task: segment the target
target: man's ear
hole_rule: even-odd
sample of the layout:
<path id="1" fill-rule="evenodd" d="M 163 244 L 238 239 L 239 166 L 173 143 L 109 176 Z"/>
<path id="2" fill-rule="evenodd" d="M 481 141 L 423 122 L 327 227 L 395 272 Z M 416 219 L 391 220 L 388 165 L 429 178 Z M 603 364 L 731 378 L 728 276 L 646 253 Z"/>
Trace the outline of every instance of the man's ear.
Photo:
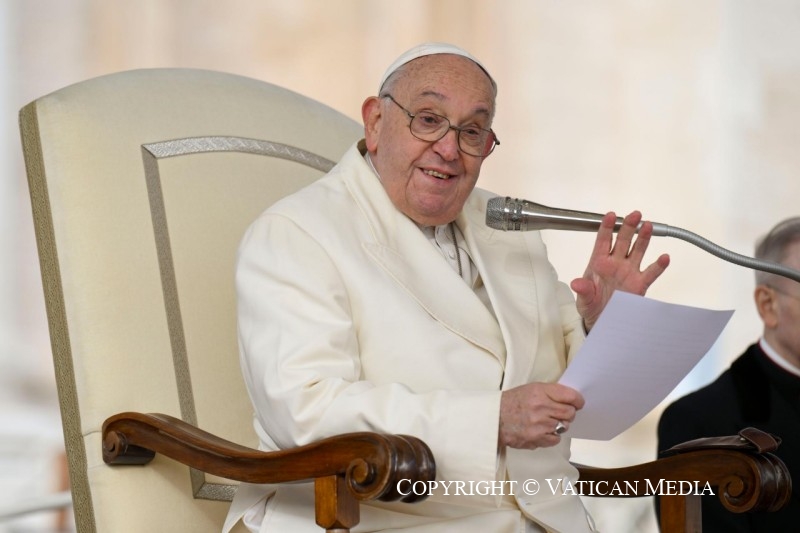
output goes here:
<path id="1" fill-rule="evenodd" d="M 372 153 L 376 152 L 378 137 L 380 132 L 382 115 L 382 110 L 381 99 L 373 96 L 366 99 L 362 105 L 362 118 L 365 129 L 365 139 L 367 150 Z"/>
<path id="2" fill-rule="evenodd" d="M 775 291 L 770 287 L 763 285 L 758 285 L 755 289 L 754 297 L 757 309 L 766 329 L 772 329 L 776 327 L 778 323 L 778 313 L 776 308 L 777 304 L 775 296 Z"/>

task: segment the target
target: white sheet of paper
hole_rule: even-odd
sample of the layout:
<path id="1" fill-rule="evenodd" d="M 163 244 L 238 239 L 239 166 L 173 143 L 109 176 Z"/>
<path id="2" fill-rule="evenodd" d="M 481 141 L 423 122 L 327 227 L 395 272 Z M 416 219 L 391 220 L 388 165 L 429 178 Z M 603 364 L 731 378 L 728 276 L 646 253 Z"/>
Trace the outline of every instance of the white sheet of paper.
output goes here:
<path id="1" fill-rule="evenodd" d="M 640 420 L 668 395 L 712 347 L 732 315 L 734 311 L 717 311 L 666 303 L 632 294 L 617 291 L 612 296 L 588 337 L 558 382 L 582 392 L 586 404 L 577 414 L 566 435 L 571 437 L 595 440 L 610 440 Z"/>

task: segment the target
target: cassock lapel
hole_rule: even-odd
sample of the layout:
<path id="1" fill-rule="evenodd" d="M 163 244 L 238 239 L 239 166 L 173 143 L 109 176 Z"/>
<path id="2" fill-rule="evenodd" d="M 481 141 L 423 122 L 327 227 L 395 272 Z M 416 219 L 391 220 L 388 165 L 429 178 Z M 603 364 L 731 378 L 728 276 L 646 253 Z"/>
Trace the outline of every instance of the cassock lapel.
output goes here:
<path id="1" fill-rule="evenodd" d="M 413 237 L 396 239 L 390 246 L 365 242 L 365 247 L 373 259 L 433 317 L 452 331 L 495 355 L 503 363 L 505 359 L 505 349 L 497 321 L 476 295 L 426 239 L 417 227 L 413 225 L 413 230 L 420 234 Z M 415 241 L 414 246 L 407 246 Z"/>
<path id="2" fill-rule="evenodd" d="M 526 383 L 530 380 L 535 357 L 539 332 L 536 327 L 537 307 L 538 303 L 535 272 L 527 240 L 518 232 L 506 232 L 490 229 L 485 223 L 485 204 L 491 196 L 485 191 L 477 189 L 470 197 L 457 221 L 463 233 L 473 260 L 479 271 L 489 296 L 503 336 L 507 354 L 503 390 Z"/>

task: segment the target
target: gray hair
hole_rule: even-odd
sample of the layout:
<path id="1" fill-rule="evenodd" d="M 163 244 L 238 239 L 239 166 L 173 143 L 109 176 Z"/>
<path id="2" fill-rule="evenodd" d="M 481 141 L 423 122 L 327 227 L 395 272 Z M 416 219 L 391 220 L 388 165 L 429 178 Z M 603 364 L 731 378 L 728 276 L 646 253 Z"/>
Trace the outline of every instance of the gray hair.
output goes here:
<path id="1" fill-rule="evenodd" d="M 755 256 L 758 259 L 781 264 L 786 260 L 789 246 L 796 242 L 800 241 L 800 217 L 793 217 L 784 220 L 776 225 L 767 235 L 763 237 L 756 243 Z M 771 285 L 780 276 L 760 271 L 756 271 L 755 277 L 757 285 Z"/>

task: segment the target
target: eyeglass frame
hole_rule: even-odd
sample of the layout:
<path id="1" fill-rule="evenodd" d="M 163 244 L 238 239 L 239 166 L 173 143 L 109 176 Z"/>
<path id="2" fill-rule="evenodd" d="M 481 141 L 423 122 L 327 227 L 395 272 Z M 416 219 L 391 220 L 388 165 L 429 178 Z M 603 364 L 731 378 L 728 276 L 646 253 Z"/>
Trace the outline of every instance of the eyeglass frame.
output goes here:
<path id="1" fill-rule="evenodd" d="M 424 139 L 415 134 L 411 126 L 415 118 L 419 113 L 414 114 L 397 102 L 393 96 L 387 92 L 378 97 L 381 98 L 388 98 L 404 112 L 410 119 L 408 126 L 411 133 L 414 137 L 422 141 L 432 143 L 437 142 L 446 136 L 450 130 L 456 131 L 456 138 L 459 151 L 467 155 L 474 157 L 485 158 L 492 154 L 496 147 L 500 145 L 500 141 L 495 133 L 492 129 L 478 128 L 474 128 L 483 131 L 488 132 L 491 136 L 493 140 L 492 145 L 488 152 L 484 155 L 473 154 L 463 149 L 460 140 L 461 133 L 465 128 L 453 126 L 450 120 L 446 117 L 432 112 L 426 111 L 424 113 L 438 117 L 444 120 L 448 127 L 444 129 L 442 135 L 436 139 Z"/>
<path id="2" fill-rule="evenodd" d="M 779 288 L 773 285 L 769 284 L 762 284 L 766 287 L 791 299 L 798 301 L 800 301 L 800 295 L 793 294 Z"/>

